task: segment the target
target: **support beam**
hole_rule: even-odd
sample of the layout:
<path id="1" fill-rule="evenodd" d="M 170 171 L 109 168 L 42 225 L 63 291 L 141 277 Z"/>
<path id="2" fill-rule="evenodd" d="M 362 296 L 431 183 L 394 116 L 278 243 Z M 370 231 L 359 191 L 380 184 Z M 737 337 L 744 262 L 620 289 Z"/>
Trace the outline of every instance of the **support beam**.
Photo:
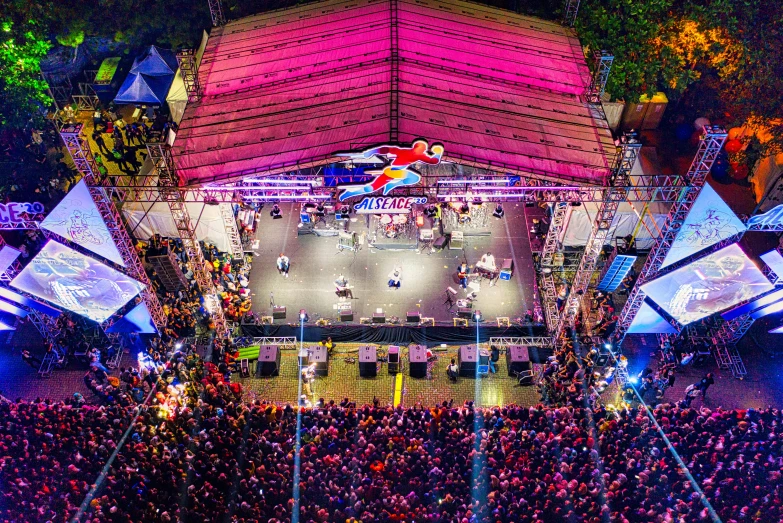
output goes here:
<path id="1" fill-rule="evenodd" d="M 592 104 L 600 104 L 602 95 L 604 94 L 608 77 L 615 57 L 606 51 L 594 52 L 594 68 L 591 83 L 588 89 L 587 96 L 588 102 Z"/>
<path id="2" fill-rule="evenodd" d="M 391 49 L 390 64 L 391 68 L 390 81 L 390 105 L 389 109 L 390 127 L 389 137 L 390 143 L 397 143 L 399 140 L 399 69 L 398 24 L 398 0 L 390 0 L 390 35 Z"/>
<path id="3" fill-rule="evenodd" d="M 559 319 L 554 337 L 558 339 L 565 329 L 573 326 L 583 298 L 587 290 L 596 267 L 596 263 L 606 241 L 619 205 L 626 200 L 627 192 L 626 188 L 630 183 L 630 174 L 638 158 L 641 148 L 641 144 L 635 135 L 625 134 L 622 140 L 618 161 L 610 181 L 611 185 L 605 192 L 578 268 L 565 305 Z"/>
<path id="4" fill-rule="evenodd" d="M 242 259 L 244 253 L 237 225 L 236 217 L 234 215 L 232 203 L 220 203 L 219 207 L 226 232 L 229 238 L 229 243 L 230 253 L 233 259 Z"/>
<path id="5" fill-rule="evenodd" d="M 112 183 L 117 181 L 109 178 L 102 180 L 107 186 L 102 185 L 99 176 L 99 172 L 88 143 L 82 132 L 83 123 L 65 125 L 59 129 L 60 135 L 73 160 L 76 167 L 83 176 L 93 200 L 125 264 L 125 271 L 132 277 L 144 284 L 145 288 L 140 295 L 148 308 L 152 319 L 156 327 L 161 331 L 166 324 L 167 320 L 160 304 L 133 243 L 124 225 L 120 215 L 110 195 Z"/>
<path id="6" fill-rule="evenodd" d="M 208 3 L 212 20 L 213 27 L 219 27 L 225 25 L 226 21 L 223 13 L 222 2 L 221 0 L 208 0 Z"/>
<path id="7" fill-rule="evenodd" d="M 191 49 L 186 49 L 177 53 L 176 57 L 180 68 L 181 73 L 188 97 L 188 103 L 200 101 L 203 94 L 198 77 L 198 72 L 195 57 L 195 52 Z"/>
<path id="8" fill-rule="evenodd" d="M 574 27 L 577 16 L 580 4 L 580 0 L 566 0 L 565 8 L 564 13 L 564 24 L 570 27 Z"/>
<path id="9" fill-rule="evenodd" d="M 229 334 L 228 328 L 220 301 L 217 296 L 210 274 L 206 268 L 206 262 L 181 190 L 178 185 L 178 179 L 169 146 L 165 141 L 161 143 L 147 143 L 147 148 L 150 158 L 154 164 L 154 170 L 157 172 L 161 195 L 168 204 L 184 248 L 188 258 L 193 265 L 194 278 L 205 297 L 205 301 L 212 303 L 211 312 L 217 335 L 223 337 Z"/>
<path id="10" fill-rule="evenodd" d="M 699 195 L 709 172 L 727 137 L 725 130 L 717 126 L 706 126 L 700 140 L 698 150 L 690 167 L 685 177 L 686 186 L 681 188 L 678 200 L 673 204 L 661 230 L 661 234 L 650 252 L 638 278 L 637 282 L 621 312 L 616 334 L 619 347 L 644 300 L 645 294 L 641 289 L 641 285 L 653 279 L 658 273 L 692 206 Z"/>
<path id="11" fill-rule="evenodd" d="M 558 202 L 553 205 L 553 214 L 545 240 L 543 249 L 541 255 L 541 278 L 543 290 L 543 305 L 546 316 L 547 326 L 550 332 L 556 329 L 558 323 L 557 292 L 554 280 L 553 269 L 553 260 L 554 254 L 560 250 L 560 237 L 562 233 L 569 204 L 566 202 Z"/>

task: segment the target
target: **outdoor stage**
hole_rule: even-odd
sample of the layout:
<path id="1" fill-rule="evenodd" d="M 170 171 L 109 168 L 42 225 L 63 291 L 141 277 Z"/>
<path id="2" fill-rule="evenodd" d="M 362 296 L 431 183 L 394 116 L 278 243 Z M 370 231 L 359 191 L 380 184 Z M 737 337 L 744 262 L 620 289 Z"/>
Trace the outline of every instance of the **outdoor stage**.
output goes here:
<path id="1" fill-rule="evenodd" d="M 513 259 L 514 271 L 510 281 L 496 280 L 492 287 L 485 278 L 481 282 L 473 308 L 481 311 L 486 327 L 497 327 L 497 317 L 508 317 L 512 322 L 533 307 L 534 270 L 524 213 L 524 205 L 509 203 L 503 219 L 490 218 L 487 222 L 490 234 L 465 237 L 465 248 L 430 251 L 377 249 L 364 244 L 358 252 L 338 252 L 336 236 L 297 235 L 299 220 L 299 205 L 282 204 L 283 219 L 272 220 L 267 207 L 262 211 L 257 236 L 259 246 L 254 256 L 249 285 L 253 293 L 253 312 L 260 316 L 272 316 L 272 304 L 287 307 L 287 318 L 275 320 L 276 325 L 298 324 L 299 309 L 306 309 L 310 326 L 322 318 L 334 324 L 358 327 L 361 318 L 370 318 L 379 308 L 385 313 L 387 322 L 396 316 L 404 325 L 407 312 L 420 312 L 423 318 L 433 318 L 437 325 L 451 327 L 458 308 L 443 304 L 448 286 L 458 291 L 455 300 L 465 298 L 467 293 L 458 285 L 457 268 L 464 260 L 472 267 L 485 252 L 492 252 L 499 266 L 504 258 Z M 341 301 L 336 294 L 334 282 L 341 273 L 348 279 L 355 298 Z M 291 259 L 289 279 L 278 273 L 275 262 L 282 251 Z M 388 287 L 388 275 L 397 266 L 402 268 L 401 288 L 396 289 Z M 349 306 L 353 310 L 354 322 L 340 322 L 338 308 Z M 352 214 L 348 230 L 363 230 L 364 216 Z M 518 324 L 513 335 L 538 335 L 542 328 L 522 327 Z M 475 332 L 471 329 L 470 335 L 475 341 Z"/>

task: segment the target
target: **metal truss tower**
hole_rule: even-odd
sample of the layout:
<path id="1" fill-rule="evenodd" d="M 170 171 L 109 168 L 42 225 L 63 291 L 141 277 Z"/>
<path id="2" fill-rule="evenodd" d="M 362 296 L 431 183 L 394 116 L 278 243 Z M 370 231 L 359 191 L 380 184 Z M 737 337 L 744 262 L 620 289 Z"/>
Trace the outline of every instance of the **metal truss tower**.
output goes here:
<path id="1" fill-rule="evenodd" d="M 154 291 L 133 243 L 124 225 L 121 217 L 111 197 L 110 179 L 100 180 L 98 169 L 88 143 L 82 133 L 83 123 L 65 125 L 59 129 L 60 135 L 74 162 L 77 169 L 83 176 L 93 200 L 125 264 L 126 272 L 146 286 L 141 296 L 149 311 L 154 324 L 159 330 L 166 326 L 167 320 Z"/>
<path id="2" fill-rule="evenodd" d="M 566 3 L 564 13 L 564 23 L 570 27 L 574 26 L 577 16 L 580 4 L 580 0 L 566 0 Z"/>
<path id="3" fill-rule="evenodd" d="M 168 204 L 186 253 L 193 266 L 194 277 L 211 308 L 210 312 L 214 322 L 217 335 L 221 337 L 228 335 L 229 331 L 222 306 L 216 295 L 216 291 L 209 273 L 206 268 L 206 262 L 192 223 L 183 194 L 178 185 L 178 179 L 170 150 L 170 146 L 166 143 L 151 143 L 147 142 L 149 157 L 153 162 L 158 176 L 159 190 L 163 198 Z"/>
<path id="4" fill-rule="evenodd" d="M 220 203 L 219 208 L 226 232 L 229 238 L 229 243 L 230 253 L 233 259 L 239 259 L 243 258 L 244 253 L 242 244 L 237 225 L 236 217 L 234 215 L 232 203 Z"/>
<path id="5" fill-rule="evenodd" d="M 541 277 L 543 289 L 543 304 L 546 316 L 547 327 L 551 331 L 555 329 L 558 323 L 558 312 L 556 303 L 557 295 L 553 272 L 554 268 L 553 263 L 554 254 L 560 250 L 560 236 L 562 233 L 569 204 L 568 202 L 555 202 L 552 208 L 553 213 L 542 251 L 540 264 L 541 270 Z"/>
<path id="6" fill-rule="evenodd" d="M 202 95 L 202 91 L 198 77 L 198 71 L 194 51 L 190 49 L 179 51 L 176 55 L 188 97 L 188 102 L 196 102 L 200 100 Z"/>
<path id="7" fill-rule="evenodd" d="M 622 137 L 619 156 L 610 181 L 610 187 L 606 189 L 579 265 L 563 311 L 560 316 L 554 336 L 557 340 L 566 327 L 573 326 L 584 295 L 588 288 L 595 269 L 596 263 L 606 241 L 619 205 L 627 199 L 628 188 L 631 184 L 630 175 L 639 155 L 641 144 L 634 135 L 627 134 Z"/>
<path id="8" fill-rule="evenodd" d="M 208 0 L 208 3 L 212 20 L 213 27 L 219 27 L 225 25 L 226 21 L 224 17 L 222 5 L 222 0 Z"/>
<path id="9" fill-rule="evenodd" d="M 614 58 L 614 56 L 607 52 L 607 51 L 594 52 L 594 69 L 591 83 L 588 89 L 587 98 L 588 102 L 592 104 L 601 103 L 601 96 L 604 94 L 608 78 Z"/>
<path id="10" fill-rule="evenodd" d="M 390 133 L 389 135 L 390 143 L 396 143 L 399 139 L 399 69 L 398 24 L 398 4 L 397 0 L 390 0 L 390 41 L 391 49 L 390 64 L 391 68 L 390 81 Z"/>
<path id="11" fill-rule="evenodd" d="M 618 346 L 622 343 L 627 331 L 644 301 L 645 295 L 640 286 L 655 277 L 658 273 L 691 208 L 701 191 L 710 170 L 727 137 L 726 131 L 718 126 L 706 126 L 700 140 L 698 150 L 690 167 L 684 178 L 684 185 L 680 190 L 679 198 L 672 206 L 662 228 L 660 235 L 648 256 L 635 285 L 621 313 L 617 329 Z"/>

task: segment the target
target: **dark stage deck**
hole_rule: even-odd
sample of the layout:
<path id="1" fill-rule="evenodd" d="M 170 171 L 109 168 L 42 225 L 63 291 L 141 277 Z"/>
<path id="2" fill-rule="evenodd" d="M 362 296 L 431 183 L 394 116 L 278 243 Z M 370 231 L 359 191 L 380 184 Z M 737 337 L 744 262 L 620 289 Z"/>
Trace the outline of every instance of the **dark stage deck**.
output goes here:
<path id="1" fill-rule="evenodd" d="M 505 219 L 490 221 L 491 234 L 484 236 L 465 236 L 465 250 L 442 250 L 429 254 L 412 250 L 378 250 L 364 245 L 357 253 L 346 251 L 338 254 L 337 237 L 321 237 L 313 235 L 298 236 L 299 205 L 282 204 L 283 219 L 272 220 L 268 212 L 262 211 L 257 237 L 260 241 L 250 276 L 250 285 L 253 292 L 253 312 L 262 315 L 271 315 L 271 293 L 277 306 L 287 306 L 287 319 L 274 321 L 278 324 L 297 323 L 299 309 L 306 308 L 311 324 L 324 317 L 336 323 L 338 316 L 338 304 L 350 303 L 356 324 L 363 318 L 370 318 L 377 309 L 382 309 L 388 319 L 394 315 L 404 322 L 407 311 L 420 311 L 422 317 L 434 318 L 436 322 L 452 324 L 453 314 L 444 303 L 446 288 L 451 287 L 458 291 L 456 298 L 464 298 L 467 293 L 459 287 L 456 273 L 458 265 L 466 258 L 469 265 L 474 265 L 485 252 L 492 252 L 499 267 L 504 258 L 513 258 L 515 271 L 510 281 L 499 280 L 491 287 L 483 279 L 474 308 L 480 310 L 487 323 L 494 325 L 497 317 L 517 318 L 533 307 L 533 285 L 534 271 L 522 204 L 507 204 Z M 353 287 L 354 299 L 340 302 L 335 293 L 334 280 L 342 273 Z M 276 259 L 282 251 L 291 259 L 289 279 L 277 273 Z M 389 274 L 397 266 L 402 266 L 402 284 L 400 289 L 390 289 L 387 284 Z M 364 228 L 364 218 L 359 215 L 350 215 L 358 220 L 348 224 L 348 230 Z"/>

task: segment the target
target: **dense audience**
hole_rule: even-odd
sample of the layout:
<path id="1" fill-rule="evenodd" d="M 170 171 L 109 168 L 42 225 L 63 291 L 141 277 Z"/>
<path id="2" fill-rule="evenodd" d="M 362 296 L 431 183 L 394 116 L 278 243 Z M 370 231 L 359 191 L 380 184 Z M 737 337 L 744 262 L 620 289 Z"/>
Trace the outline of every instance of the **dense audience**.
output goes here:
<path id="1" fill-rule="evenodd" d="M 707 512 L 643 411 L 610 412 L 604 409 L 513 407 L 474 410 L 472 406 L 396 409 L 373 406 L 350 408 L 330 403 L 315 409 L 302 409 L 300 506 L 302 522 L 385 521 L 461 522 L 608 521 L 648 522 L 710 521 Z M 90 504 L 91 521 L 131 522 L 146 521 L 290 521 L 297 409 L 258 402 L 243 405 L 236 390 L 203 378 L 204 366 L 180 352 L 171 377 L 191 374 L 198 387 L 182 393 L 183 401 L 143 408 L 134 419 L 133 407 L 116 404 L 98 407 L 37 401 L 0 404 L 0 519 L 4 521 L 55 522 L 72 517 L 130 423 L 131 436 L 108 471 L 105 487 Z M 779 521 L 781 517 L 783 416 L 777 409 L 731 411 L 686 409 L 666 405 L 652 412 L 701 485 L 722 521 Z M 174 387 L 162 375 L 155 386 L 159 397 Z"/>

